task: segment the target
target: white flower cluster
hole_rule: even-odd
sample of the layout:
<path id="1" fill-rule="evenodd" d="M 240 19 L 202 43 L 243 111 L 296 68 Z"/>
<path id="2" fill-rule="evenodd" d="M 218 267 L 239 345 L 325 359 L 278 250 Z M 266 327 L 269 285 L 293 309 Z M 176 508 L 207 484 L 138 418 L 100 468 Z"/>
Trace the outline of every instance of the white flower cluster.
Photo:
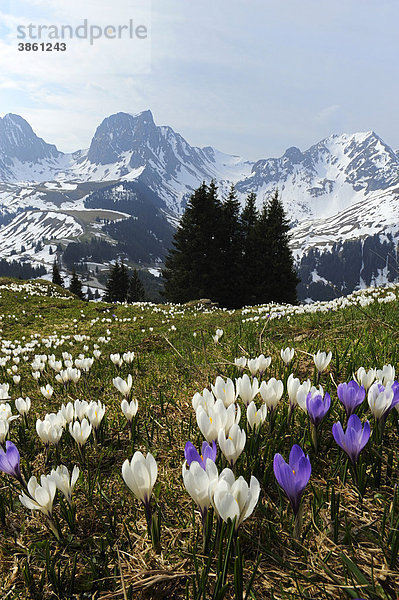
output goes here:
<path id="1" fill-rule="evenodd" d="M 373 287 L 354 291 L 351 295 L 340 297 L 330 301 L 319 301 L 297 306 L 293 305 L 281 305 L 273 303 L 262 305 L 246 307 L 242 310 L 243 322 L 255 322 L 265 320 L 271 320 L 285 318 L 289 320 L 292 316 L 297 315 L 334 312 L 344 308 L 355 306 L 366 307 L 375 302 L 381 303 L 387 303 L 399 300 L 399 284 L 389 284 L 384 287 Z"/>

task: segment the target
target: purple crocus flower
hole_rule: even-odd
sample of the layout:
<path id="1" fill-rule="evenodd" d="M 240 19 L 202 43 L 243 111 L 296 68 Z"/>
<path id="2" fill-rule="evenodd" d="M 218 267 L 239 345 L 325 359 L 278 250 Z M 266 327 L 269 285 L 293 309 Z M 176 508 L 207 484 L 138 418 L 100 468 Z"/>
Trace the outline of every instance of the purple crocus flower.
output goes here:
<path id="1" fill-rule="evenodd" d="M 330 407 L 331 401 L 330 395 L 326 393 L 323 400 L 322 394 L 317 394 L 312 397 L 311 391 L 307 396 L 306 401 L 306 407 L 310 418 L 313 425 L 317 428 L 320 423 L 323 419 L 327 413 Z"/>
<path id="2" fill-rule="evenodd" d="M 291 503 L 295 516 L 297 515 L 299 509 L 302 494 L 310 478 L 311 472 L 311 465 L 308 455 L 305 455 L 300 446 L 295 444 L 290 451 L 289 461 L 288 465 L 281 455 L 277 453 L 274 457 L 273 466 L 275 476 L 279 484 L 286 494 Z"/>
<path id="3" fill-rule="evenodd" d="M 23 481 L 20 469 L 20 455 L 18 450 L 16 446 L 10 441 L 6 441 L 6 451 L 0 446 L 0 470 L 10 475 L 15 478 L 23 484 Z"/>
<path id="4" fill-rule="evenodd" d="M 188 466 L 194 461 L 198 462 L 205 471 L 206 464 L 206 460 L 209 459 L 215 462 L 217 454 L 217 449 L 215 441 L 212 442 L 212 446 L 206 441 L 203 442 L 201 452 L 201 456 L 198 452 L 193 444 L 189 440 L 185 446 L 184 453 Z"/>
<path id="5" fill-rule="evenodd" d="M 366 421 L 363 428 L 360 418 L 354 414 L 350 416 L 347 425 L 346 432 L 344 433 L 341 423 L 334 423 L 332 430 L 333 436 L 336 442 L 347 454 L 353 465 L 355 465 L 358 459 L 360 453 L 367 443 L 370 436 L 370 426 L 368 421 Z"/>
<path id="6" fill-rule="evenodd" d="M 337 394 L 339 399 L 344 406 L 346 413 L 348 419 L 352 414 L 353 414 L 355 410 L 363 401 L 365 397 L 366 393 L 364 386 L 360 386 L 356 381 L 352 380 L 348 383 L 343 383 L 338 385 L 337 390 Z"/>
<path id="7" fill-rule="evenodd" d="M 390 409 L 390 410 L 399 403 L 399 382 L 396 380 L 392 383 L 391 388 L 394 393 L 394 395 Z"/>

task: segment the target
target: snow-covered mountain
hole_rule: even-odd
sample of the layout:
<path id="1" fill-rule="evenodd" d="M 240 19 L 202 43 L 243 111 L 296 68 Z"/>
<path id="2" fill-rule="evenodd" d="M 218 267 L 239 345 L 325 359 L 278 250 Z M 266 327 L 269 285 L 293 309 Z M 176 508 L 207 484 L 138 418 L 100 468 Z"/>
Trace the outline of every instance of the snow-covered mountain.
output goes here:
<path id="1" fill-rule="evenodd" d="M 257 161 L 253 166 L 251 175 L 237 184 L 237 189 L 244 194 L 254 190 L 261 199 L 267 197 L 274 189 L 278 188 L 292 222 L 299 223 L 305 219 L 328 218 L 341 212 L 357 202 L 367 200 L 373 192 L 384 190 L 399 183 L 399 160 L 397 154 L 372 131 L 364 133 L 333 135 L 314 145 L 304 152 L 295 147 L 289 148 L 282 157 Z"/>
<path id="2" fill-rule="evenodd" d="M 176 225 L 190 194 L 202 181 L 216 180 L 223 194 L 233 182 L 243 203 L 248 192 L 256 192 L 259 206 L 277 187 L 292 225 L 292 247 L 299 262 L 313 249 L 319 249 L 322 253 L 331 252 L 335 243 L 389 235 L 393 244 L 399 236 L 399 154 L 391 148 L 373 131 L 350 134 L 332 135 L 304 151 L 292 146 L 279 158 L 269 158 L 251 162 L 237 156 L 224 154 L 209 146 L 202 148 L 192 146 L 179 134 L 169 127 L 156 125 L 150 110 L 134 115 L 119 112 L 106 118 L 98 127 L 88 149 L 70 153 L 63 153 L 37 136 L 21 116 L 7 114 L 0 122 L 0 256 L 19 255 L 23 246 L 27 255 L 27 239 L 39 237 L 46 244 L 91 236 L 110 241 L 115 233 L 120 237 L 127 226 L 121 222 L 127 219 L 139 219 L 137 226 L 142 223 L 151 239 L 151 256 L 161 260 L 170 231 L 160 225 L 162 219 Z M 157 219 L 157 237 L 160 242 L 158 257 L 150 225 L 151 219 Z M 318 276 L 316 267 L 313 282 Z"/>
<path id="3" fill-rule="evenodd" d="M 71 154 L 64 154 L 37 137 L 25 120 L 14 115 L 6 115 L 0 123 L 0 181 L 12 184 L 34 184 L 35 189 L 41 184 L 51 191 L 58 191 L 81 183 L 128 181 L 139 179 L 162 199 L 168 212 L 175 216 L 181 215 L 190 193 L 204 180 L 208 181 L 213 178 L 226 186 L 249 175 L 253 164 L 238 157 L 224 154 L 210 147 L 198 148 L 187 143 L 182 136 L 169 127 L 155 125 L 151 111 L 147 110 L 136 115 L 117 113 L 105 119 L 97 128 L 88 150 L 80 150 Z"/>

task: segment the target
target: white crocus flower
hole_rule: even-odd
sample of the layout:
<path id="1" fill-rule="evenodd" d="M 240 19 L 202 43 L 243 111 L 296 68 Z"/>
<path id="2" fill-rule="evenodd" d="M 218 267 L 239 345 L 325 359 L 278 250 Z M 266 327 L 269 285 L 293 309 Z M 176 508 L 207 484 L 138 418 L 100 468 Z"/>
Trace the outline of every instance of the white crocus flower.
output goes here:
<path id="1" fill-rule="evenodd" d="M 198 392 L 195 393 L 192 399 L 192 405 L 194 410 L 197 410 L 198 406 L 202 406 L 207 413 L 209 408 L 214 406 L 215 402 L 215 398 L 212 392 L 206 388 L 204 388 L 202 394 Z"/>
<path id="2" fill-rule="evenodd" d="M 12 420 L 12 412 L 11 407 L 9 403 L 3 403 L 1 404 L 0 405 L 0 419 L 6 420 L 8 421 Z"/>
<path id="3" fill-rule="evenodd" d="M 267 382 L 263 381 L 259 389 L 260 394 L 266 405 L 269 411 L 275 410 L 282 396 L 284 389 L 284 385 L 282 381 L 272 378 Z"/>
<path id="4" fill-rule="evenodd" d="M 153 487 L 157 478 L 158 470 L 156 461 L 152 454 L 148 452 L 146 458 L 140 451 L 136 451 L 131 459 L 130 464 L 128 459 L 125 460 L 122 466 L 122 476 L 126 484 L 135 496 L 143 502 L 147 507 L 149 504 Z"/>
<path id="5" fill-rule="evenodd" d="M 46 399 L 50 399 L 52 397 L 53 393 L 54 390 L 50 384 L 47 384 L 47 385 L 40 388 L 40 390 L 42 394 Z"/>
<path id="6" fill-rule="evenodd" d="M 13 381 L 15 385 L 18 385 L 19 384 L 21 380 L 21 376 L 19 375 L 14 375 L 13 377 Z"/>
<path id="7" fill-rule="evenodd" d="M 130 364 L 133 362 L 135 355 L 135 353 L 130 351 L 128 351 L 122 355 L 123 360 L 126 364 Z"/>
<path id="8" fill-rule="evenodd" d="M 270 365 L 271 363 L 271 358 L 270 356 L 266 357 L 262 354 L 257 357 L 258 364 L 258 368 L 259 376 L 262 376 L 263 374 Z"/>
<path id="9" fill-rule="evenodd" d="M 246 432 L 240 428 L 238 424 L 233 424 L 229 430 L 228 435 L 226 435 L 224 430 L 219 430 L 218 443 L 222 453 L 232 468 L 245 447 L 246 439 Z"/>
<path id="10" fill-rule="evenodd" d="M 219 518 L 226 522 L 230 519 L 232 520 L 236 519 L 235 527 L 237 531 L 240 524 L 252 514 L 258 500 L 260 491 L 260 485 L 257 479 L 253 475 L 250 479 L 250 487 L 241 475 L 236 481 L 233 472 L 229 469 L 224 469 L 220 475 L 218 481 L 210 491 L 211 497 L 211 501 Z"/>
<path id="11" fill-rule="evenodd" d="M 54 426 L 62 428 L 65 426 L 65 420 L 60 410 L 58 413 L 49 413 L 45 415 L 45 421 L 49 422 Z"/>
<path id="12" fill-rule="evenodd" d="M 320 373 L 324 371 L 328 366 L 330 362 L 332 357 L 332 353 L 330 351 L 327 355 L 325 352 L 318 351 L 317 354 L 313 355 L 314 362 L 317 370 Z"/>
<path id="13" fill-rule="evenodd" d="M 4 445 L 4 443 L 7 437 L 9 430 L 9 424 L 8 420 L 0 418 L 0 444 Z"/>
<path id="14" fill-rule="evenodd" d="M 90 422 L 95 432 L 99 429 L 102 420 L 105 414 L 105 406 L 99 400 L 98 402 L 92 401 L 89 405 L 87 411 L 87 415 Z"/>
<path id="15" fill-rule="evenodd" d="M 239 396 L 246 406 L 255 398 L 259 391 L 259 386 L 258 381 L 256 377 L 254 377 L 252 382 L 247 374 L 245 374 L 236 380 L 236 384 L 237 396 Z"/>
<path id="16" fill-rule="evenodd" d="M 92 429 L 92 425 L 88 421 L 85 417 L 80 424 L 79 420 L 73 423 L 69 423 L 69 431 L 71 435 L 74 439 L 77 444 L 81 447 L 83 447 L 91 433 Z"/>
<path id="17" fill-rule="evenodd" d="M 294 356 L 295 352 L 294 348 L 290 348 L 288 347 L 280 350 L 280 355 L 284 363 L 287 365 L 291 362 Z"/>
<path id="18" fill-rule="evenodd" d="M 57 445 L 62 435 L 62 427 L 48 419 L 43 419 L 45 420 L 37 419 L 36 424 L 36 430 L 38 435 L 43 443 L 47 446 L 50 444 Z"/>
<path id="19" fill-rule="evenodd" d="M 376 375 L 377 379 L 381 381 L 384 386 L 386 386 L 388 382 L 393 382 L 395 378 L 395 368 L 390 364 L 386 365 L 384 365 L 382 369 L 377 370 Z"/>
<path id="20" fill-rule="evenodd" d="M 203 520 L 204 521 L 207 511 L 210 505 L 210 494 L 209 496 L 210 485 L 216 483 L 218 479 L 218 471 L 214 461 L 207 459 L 204 470 L 198 461 L 192 461 L 188 469 L 186 460 L 182 467 L 182 476 L 185 487 L 188 493 L 198 506 Z"/>
<path id="21" fill-rule="evenodd" d="M 224 332 L 223 331 L 222 329 L 217 329 L 215 333 L 212 337 L 215 343 L 218 343 L 220 338 L 222 337 Z"/>
<path id="22" fill-rule="evenodd" d="M 293 409 L 297 404 L 297 394 L 301 384 L 299 379 L 294 377 L 295 376 L 291 373 L 288 378 L 287 381 L 287 389 L 290 405 Z"/>
<path id="23" fill-rule="evenodd" d="M 198 426 L 205 439 L 210 443 L 217 440 L 218 438 L 219 431 L 225 427 L 227 416 L 227 409 L 225 408 L 222 399 L 217 399 L 213 407 L 209 407 L 208 412 L 200 405 L 196 411 L 196 417 Z"/>
<path id="24" fill-rule="evenodd" d="M 67 467 L 63 465 L 59 465 L 55 470 L 53 469 L 48 477 L 52 478 L 55 483 L 57 488 L 61 491 L 70 505 L 72 504 L 72 493 L 80 473 L 79 468 L 75 465 L 72 472 L 70 477 Z"/>
<path id="25" fill-rule="evenodd" d="M 389 387 L 384 388 L 386 389 L 381 389 L 380 384 L 376 382 L 377 383 L 372 384 L 368 392 L 368 403 L 371 410 L 375 419 L 378 420 L 390 409 L 394 395 L 394 391 Z"/>
<path id="26" fill-rule="evenodd" d="M 307 413 L 307 406 L 306 402 L 307 396 L 310 392 L 312 395 L 312 399 L 316 395 L 324 396 L 324 391 L 322 386 L 320 384 L 318 387 L 312 386 L 310 380 L 308 379 L 299 386 L 297 393 L 297 404 L 303 411 Z"/>
<path id="27" fill-rule="evenodd" d="M 75 366 L 79 369 L 87 373 L 89 372 L 93 364 L 94 360 L 93 358 L 83 358 L 81 359 L 75 359 Z"/>
<path id="28" fill-rule="evenodd" d="M 59 373 L 62 369 L 62 361 L 50 360 L 49 359 L 48 364 L 56 373 Z"/>
<path id="29" fill-rule="evenodd" d="M 60 372 L 56 374 L 55 379 L 58 383 L 67 383 L 69 380 L 67 370 L 61 370 Z"/>
<path id="30" fill-rule="evenodd" d="M 237 404 L 232 404 L 226 409 L 225 407 L 225 417 L 223 417 L 224 423 L 224 430 L 227 436 L 228 431 L 229 431 L 233 424 L 239 424 L 241 417 L 241 407 Z M 222 406 L 218 405 L 218 409 L 223 412 L 221 407 Z"/>
<path id="31" fill-rule="evenodd" d="M 264 422 L 266 418 L 267 414 L 267 407 L 264 402 L 259 410 L 258 410 L 256 406 L 254 400 L 247 406 L 247 421 L 251 429 L 258 429 Z"/>
<path id="32" fill-rule="evenodd" d="M 29 411 L 31 407 L 31 401 L 29 397 L 24 398 L 20 397 L 15 400 L 15 406 L 21 416 L 26 415 Z"/>
<path id="33" fill-rule="evenodd" d="M 48 476 L 42 475 L 39 484 L 35 476 L 32 476 L 29 480 L 27 487 L 30 497 L 23 492 L 19 497 L 22 504 L 27 508 L 33 510 L 38 510 L 47 516 L 51 518 L 52 514 L 52 508 L 56 490 L 56 485 L 54 480 Z"/>
<path id="34" fill-rule="evenodd" d="M 367 371 L 361 366 L 357 371 L 355 376 L 354 376 L 358 383 L 364 387 L 367 393 L 377 376 L 377 371 L 373 368 Z"/>
<path id="35" fill-rule="evenodd" d="M 130 373 L 127 378 L 127 380 L 125 380 L 120 377 L 113 378 L 113 384 L 116 389 L 127 399 L 129 395 L 132 387 L 132 376 Z"/>
<path id="36" fill-rule="evenodd" d="M 249 370 L 252 376 L 255 376 L 258 372 L 258 359 L 256 358 L 252 358 L 254 359 L 248 359 L 247 364 Z"/>
<path id="37" fill-rule="evenodd" d="M 81 371 L 78 369 L 69 367 L 67 370 L 68 379 L 74 383 L 77 383 L 79 380 L 81 376 Z"/>
<path id="38" fill-rule="evenodd" d="M 69 423 L 73 421 L 74 419 L 74 406 L 71 401 L 66 404 L 66 405 L 62 404 L 59 412 L 61 413 L 65 421 L 65 423 Z"/>
<path id="39" fill-rule="evenodd" d="M 216 399 L 220 398 L 223 402 L 226 408 L 235 402 L 236 398 L 236 394 L 235 387 L 233 382 L 229 377 L 225 381 L 222 377 L 218 376 L 215 381 L 215 385 L 211 385 L 212 391 Z"/>
<path id="40" fill-rule="evenodd" d="M 238 368 L 242 370 L 246 367 L 247 363 L 247 358 L 243 356 L 243 357 L 236 358 L 234 359 L 234 363 Z"/>
<path id="41" fill-rule="evenodd" d="M 110 359 L 113 364 L 119 367 L 121 367 L 123 363 L 123 360 L 118 352 L 114 354 L 110 354 Z"/>
<path id="42" fill-rule="evenodd" d="M 128 422 L 131 422 L 133 418 L 136 414 L 138 409 L 138 401 L 135 399 L 129 402 L 125 399 L 123 399 L 121 405 L 121 409 Z"/>
<path id="43" fill-rule="evenodd" d="M 9 384 L 5 383 L 4 384 L 0 384 L 0 403 L 3 402 L 8 401 L 6 400 L 10 399 L 9 392 Z"/>
<path id="44" fill-rule="evenodd" d="M 79 420 L 82 421 L 84 417 L 86 417 L 89 406 L 88 402 L 85 400 L 76 399 L 74 403 L 74 418 Z"/>

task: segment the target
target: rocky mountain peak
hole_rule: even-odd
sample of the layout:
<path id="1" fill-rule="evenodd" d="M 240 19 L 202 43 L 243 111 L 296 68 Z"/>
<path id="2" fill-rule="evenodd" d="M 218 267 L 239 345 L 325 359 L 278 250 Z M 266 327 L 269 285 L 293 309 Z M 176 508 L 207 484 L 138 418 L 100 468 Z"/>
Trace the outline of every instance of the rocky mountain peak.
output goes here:
<path id="1" fill-rule="evenodd" d="M 0 155 L 4 164 L 10 164 L 11 159 L 16 159 L 22 162 L 35 162 L 41 159 L 58 157 L 61 153 L 57 149 L 55 145 L 49 144 L 35 134 L 32 128 L 27 121 L 18 115 L 7 113 L 4 118 L 0 118 Z"/>
<path id="2" fill-rule="evenodd" d="M 135 150 L 141 145 L 145 144 L 156 128 L 151 111 L 147 110 L 135 115 L 127 113 L 121 112 L 114 114 L 104 119 L 97 129 L 91 143 L 88 154 L 88 158 L 90 162 L 103 165 L 117 162 L 120 158 L 120 154 L 124 152 Z"/>

